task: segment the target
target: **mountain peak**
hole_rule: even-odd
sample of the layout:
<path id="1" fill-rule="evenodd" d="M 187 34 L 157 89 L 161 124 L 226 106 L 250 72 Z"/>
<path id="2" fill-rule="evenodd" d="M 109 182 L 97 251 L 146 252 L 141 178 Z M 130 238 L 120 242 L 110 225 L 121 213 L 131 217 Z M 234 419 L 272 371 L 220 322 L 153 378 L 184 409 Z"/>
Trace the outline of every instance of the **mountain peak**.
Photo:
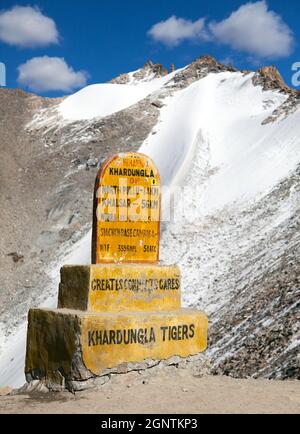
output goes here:
<path id="1" fill-rule="evenodd" d="M 168 71 L 163 65 L 159 63 L 155 64 L 149 59 L 141 68 L 137 70 L 132 73 L 128 73 L 122 74 L 111 80 L 109 83 L 116 84 L 127 84 L 132 81 L 149 81 L 155 78 L 160 78 L 167 75 Z"/>
<path id="2" fill-rule="evenodd" d="M 232 66 L 223 64 L 218 61 L 213 56 L 205 54 L 200 56 L 194 60 L 173 78 L 175 82 L 183 81 L 183 85 L 190 84 L 190 83 L 203 77 L 210 73 L 215 73 L 228 71 L 235 72 L 238 70 Z M 122 74 L 112 80 L 108 83 L 119 84 L 127 84 L 135 82 L 145 82 L 150 81 L 156 78 L 160 78 L 165 76 L 170 72 L 161 63 L 154 63 L 149 59 L 141 68 L 131 73 Z M 174 64 L 171 64 L 170 69 L 172 73 L 175 69 Z"/>
<path id="3" fill-rule="evenodd" d="M 182 82 L 183 87 L 192 83 L 196 80 L 203 78 L 210 73 L 216 73 L 229 71 L 231 72 L 235 72 L 238 70 L 232 66 L 228 66 L 223 64 L 219 62 L 213 57 L 209 55 L 202 55 L 177 74 L 174 78 L 175 83 Z"/>
<path id="4" fill-rule="evenodd" d="M 158 64 L 154 64 L 151 60 L 148 60 L 141 69 L 140 69 L 133 74 L 134 79 L 143 80 L 147 79 L 159 78 L 164 76 L 168 74 L 168 70 L 161 64 L 157 63 Z"/>
<path id="5" fill-rule="evenodd" d="M 280 73 L 276 67 L 272 65 L 273 66 L 266 66 L 259 69 L 255 74 L 253 78 L 253 84 L 262 86 L 264 90 L 279 90 L 286 93 L 294 93 L 293 89 L 286 85 Z"/>
<path id="6" fill-rule="evenodd" d="M 198 68 L 207 68 L 211 71 L 209 72 L 213 72 L 216 70 L 227 69 L 225 70 L 230 71 L 234 72 L 238 70 L 232 66 L 226 65 L 218 61 L 217 59 L 210 55 L 201 55 L 201 56 L 194 60 L 191 64 L 192 65 L 197 65 Z"/>

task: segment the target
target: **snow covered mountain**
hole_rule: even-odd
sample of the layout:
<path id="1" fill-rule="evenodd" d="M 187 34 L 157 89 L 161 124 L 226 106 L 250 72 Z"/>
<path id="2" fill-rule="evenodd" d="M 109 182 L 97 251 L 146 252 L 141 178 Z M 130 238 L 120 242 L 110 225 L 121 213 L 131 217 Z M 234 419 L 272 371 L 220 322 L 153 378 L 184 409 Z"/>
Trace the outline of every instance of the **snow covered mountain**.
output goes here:
<path id="1" fill-rule="evenodd" d="M 159 168 L 164 186 L 169 187 L 175 201 L 171 221 L 162 223 L 161 258 L 164 262 L 180 264 L 183 277 L 183 301 L 186 306 L 197 306 L 209 314 L 210 322 L 208 355 L 212 358 L 214 372 L 240 377 L 300 378 L 300 280 L 298 260 L 300 245 L 299 218 L 300 200 L 300 96 L 286 86 L 275 68 L 264 68 L 256 72 L 242 71 L 221 64 L 209 56 L 203 56 L 184 68 L 169 73 L 161 66 L 149 62 L 141 69 L 118 77 L 109 83 L 89 86 L 66 98 L 58 100 L 36 101 L 20 130 L 38 153 L 29 167 L 41 170 L 40 178 L 49 179 L 48 188 L 40 187 L 44 196 L 38 228 L 30 251 L 31 259 L 28 263 L 17 265 L 24 274 L 32 269 L 34 283 L 25 295 L 23 287 L 23 305 L 17 308 L 8 302 L 3 313 L 3 336 L 0 355 L 1 383 L 15 385 L 22 382 L 25 325 L 21 321 L 30 305 L 44 304 L 53 305 L 56 295 L 59 266 L 65 263 L 89 263 L 90 257 L 91 194 L 93 182 L 98 165 L 110 153 L 137 149 L 151 156 Z M 19 332 L 7 340 L 7 330 L 13 328 L 12 311 L 19 320 Z M 184 196 L 178 197 L 178 187 L 184 189 Z M 22 289 L 22 283 L 15 292 L 17 297 Z M 166 193 L 164 207 L 169 197 Z"/>

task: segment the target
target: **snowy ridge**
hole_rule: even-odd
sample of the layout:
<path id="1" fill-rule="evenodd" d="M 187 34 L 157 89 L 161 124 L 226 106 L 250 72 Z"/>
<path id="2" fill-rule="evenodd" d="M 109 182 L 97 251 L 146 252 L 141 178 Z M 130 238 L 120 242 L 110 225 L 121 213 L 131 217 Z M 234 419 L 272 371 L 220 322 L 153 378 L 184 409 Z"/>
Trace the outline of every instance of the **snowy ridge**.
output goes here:
<path id="1" fill-rule="evenodd" d="M 114 113 L 125 109 L 135 104 L 149 95 L 162 87 L 174 77 L 174 72 L 162 78 L 154 78 L 148 77 L 144 80 L 136 80 L 133 76 L 136 71 L 129 74 L 129 82 L 125 84 L 97 84 L 88 86 L 67 98 L 59 105 L 58 110 L 65 121 L 75 121 L 86 120 L 95 118 L 108 116 Z"/>
<path id="2" fill-rule="evenodd" d="M 298 163 L 300 155 L 295 125 L 299 117 L 299 111 L 282 124 L 278 123 L 274 124 L 262 125 L 263 120 L 288 98 L 284 95 L 274 92 L 263 92 L 260 87 L 253 87 L 251 74 L 244 76 L 240 73 L 227 73 L 212 74 L 176 93 L 161 111 L 160 122 L 156 130 L 157 134 L 149 136 L 140 151 L 150 155 L 158 166 L 165 184 L 179 185 L 194 155 L 193 151 L 199 132 L 209 142 L 210 166 L 217 171 L 205 185 L 205 194 L 201 208 L 205 207 L 208 211 L 216 207 L 222 207 L 242 198 L 246 200 L 273 187 L 279 179 L 283 178 Z M 286 137 L 288 132 L 289 139 L 287 144 Z M 296 154 L 298 158 L 292 158 Z"/>

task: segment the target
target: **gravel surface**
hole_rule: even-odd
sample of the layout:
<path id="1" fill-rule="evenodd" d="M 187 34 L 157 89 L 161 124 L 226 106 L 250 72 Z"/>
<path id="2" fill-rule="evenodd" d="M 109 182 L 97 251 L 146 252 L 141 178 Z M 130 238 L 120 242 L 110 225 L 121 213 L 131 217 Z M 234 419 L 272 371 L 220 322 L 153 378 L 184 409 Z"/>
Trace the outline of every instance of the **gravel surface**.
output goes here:
<path id="1" fill-rule="evenodd" d="M 150 376 L 133 372 L 125 375 L 118 375 L 108 383 L 100 388 L 73 394 L 67 392 L 61 393 L 34 393 L 12 396 L 0 397 L 0 413 L 32 413 L 36 414 L 49 413 L 119 413 L 123 414 L 138 413 L 177 413 L 237 413 L 289 413 L 300 414 L 300 383 L 296 381 L 280 381 L 255 379 L 240 380 L 219 376 L 196 377 L 186 370 L 176 370 L 163 374 Z"/>

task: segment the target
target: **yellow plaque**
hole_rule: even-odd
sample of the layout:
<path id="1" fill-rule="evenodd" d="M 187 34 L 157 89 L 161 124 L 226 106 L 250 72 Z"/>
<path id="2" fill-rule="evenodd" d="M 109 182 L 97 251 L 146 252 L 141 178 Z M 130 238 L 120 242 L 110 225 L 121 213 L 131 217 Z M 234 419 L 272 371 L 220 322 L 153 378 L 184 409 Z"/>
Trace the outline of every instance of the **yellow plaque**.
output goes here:
<path id="1" fill-rule="evenodd" d="M 207 345 L 207 328 L 208 324 L 207 317 L 201 312 L 190 309 L 183 309 L 174 311 L 151 313 L 104 314 L 91 314 L 81 318 L 81 345 L 84 365 L 97 376 L 106 368 L 112 368 L 122 363 L 139 362 L 147 359 L 162 360 L 175 355 L 183 357 L 196 354 L 205 350 Z"/>
<path id="2" fill-rule="evenodd" d="M 95 266 L 91 267 L 90 287 L 88 303 L 88 311 L 147 311 L 179 309 L 181 304 L 180 295 L 180 274 L 178 266 L 162 266 L 146 264 L 108 264 L 101 267 Z"/>
<path id="3" fill-rule="evenodd" d="M 94 214 L 92 248 L 92 263 L 125 262 L 146 262 L 150 263 L 157 262 L 159 258 L 160 212 L 160 179 L 158 171 L 151 159 L 144 154 L 134 153 L 117 154 L 107 161 L 98 172 L 95 185 L 94 202 Z"/>
<path id="4" fill-rule="evenodd" d="M 69 265 L 61 268 L 61 279 L 59 287 L 58 308 L 64 308 L 102 312 L 139 311 L 147 311 L 180 309 L 180 271 L 178 266 L 174 265 L 170 266 L 157 264 L 95 264 L 93 265 L 78 266 Z"/>

